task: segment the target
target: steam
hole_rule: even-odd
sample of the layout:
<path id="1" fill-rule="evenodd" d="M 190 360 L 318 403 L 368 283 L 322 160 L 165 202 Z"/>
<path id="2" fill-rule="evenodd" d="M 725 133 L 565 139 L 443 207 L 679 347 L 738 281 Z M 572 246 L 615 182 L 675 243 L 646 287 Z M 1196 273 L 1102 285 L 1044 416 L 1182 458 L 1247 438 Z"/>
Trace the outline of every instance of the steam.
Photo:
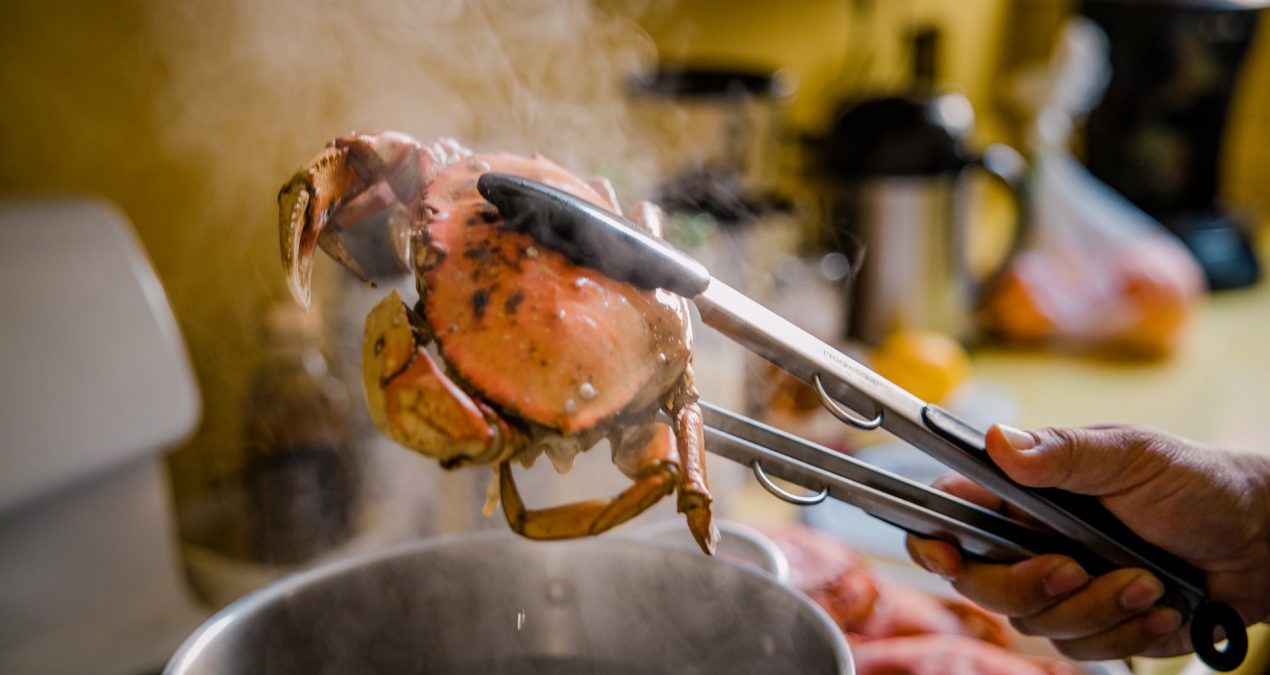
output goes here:
<path id="1" fill-rule="evenodd" d="M 647 161 L 629 131 L 623 82 L 654 58 L 652 43 L 630 20 L 599 11 L 590 0 L 445 0 L 369 3 L 229 0 L 207 15 L 197 3 L 160 3 L 152 29 L 174 77 L 159 99 L 162 114 L 170 120 L 166 139 L 175 151 L 196 154 L 213 165 L 227 195 L 242 200 L 259 185 L 277 186 L 330 138 L 354 130 L 396 129 L 425 141 L 444 135 L 456 137 L 473 149 L 545 154 L 578 173 L 603 173 L 624 187 L 638 188 L 645 180 L 637 176 Z"/>
<path id="2" fill-rule="evenodd" d="M 166 80 L 143 80 L 153 91 L 162 149 L 171 155 L 185 199 L 171 208 L 169 227 L 180 229 L 169 266 L 179 272 L 165 280 L 182 322 L 206 396 L 204 424 L 185 459 L 221 475 L 235 470 L 242 391 L 259 349 L 256 328 L 263 303 L 287 297 L 277 245 L 277 193 L 280 186 L 330 139 L 354 130 L 399 130 L 424 141 L 451 135 L 476 151 L 540 152 L 577 173 L 608 176 L 628 201 L 647 193 L 653 180 L 650 148 L 632 131 L 624 82 L 655 59 L 653 44 L 631 20 L 600 10 L 592 0 L 436 0 L 353 3 L 324 0 L 227 0 L 216 3 L 152 3 L 146 20 L 152 48 L 162 62 Z M 346 367 L 356 367 L 355 350 L 339 345 Z M 328 273 L 335 266 L 318 264 L 319 277 Z"/>

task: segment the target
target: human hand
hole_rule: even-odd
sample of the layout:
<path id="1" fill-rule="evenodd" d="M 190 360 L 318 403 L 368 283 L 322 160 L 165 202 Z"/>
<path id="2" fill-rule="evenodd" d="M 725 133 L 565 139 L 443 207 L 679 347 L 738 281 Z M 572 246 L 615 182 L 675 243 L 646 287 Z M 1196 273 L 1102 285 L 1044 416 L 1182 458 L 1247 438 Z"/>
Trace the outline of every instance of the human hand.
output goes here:
<path id="1" fill-rule="evenodd" d="M 1270 458 L 1210 449 L 1171 435 L 1140 427 L 1116 426 L 1028 431 L 997 425 L 988 432 L 985 445 L 993 461 L 1014 480 L 1028 487 L 1052 487 L 1097 497 L 1108 510 L 1142 538 L 1178 556 L 1204 572 L 1210 599 L 1230 605 L 1249 623 L 1264 620 L 1270 612 Z M 1019 632 L 1049 638 L 1061 653 L 1076 659 L 1109 659 L 1134 655 L 1169 656 L 1192 651 L 1188 627 L 1175 609 L 1154 605 L 1163 593 L 1162 583 L 1147 571 L 1136 568 L 1119 569 L 1092 579 L 1071 557 L 1045 554 L 1010 565 L 968 561 L 949 543 L 909 536 L 908 550 L 919 565 L 950 580 L 956 589 L 988 609 L 1006 614 Z M 1020 517 L 1020 513 L 984 488 L 954 474 L 938 480 L 936 486 L 964 499 Z"/>

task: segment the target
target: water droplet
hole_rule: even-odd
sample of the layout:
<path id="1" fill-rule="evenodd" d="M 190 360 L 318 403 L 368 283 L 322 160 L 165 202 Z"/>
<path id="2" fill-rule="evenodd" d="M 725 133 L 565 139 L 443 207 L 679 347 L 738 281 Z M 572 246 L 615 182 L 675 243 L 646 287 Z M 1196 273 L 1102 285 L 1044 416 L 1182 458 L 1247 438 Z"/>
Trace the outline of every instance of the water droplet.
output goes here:
<path id="1" fill-rule="evenodd" d="M 820 274 L 826 279 L 830 281 L 840 281 L 846 278 L 851 272 L 851 264 L 849 259 L 843 254 L 836 252 L 832 252 L 825 255 L 820 261 L 818 266 Z"/>
<path id="2" fill-rule="evenodd" d="M 528 246 L 525 250 L 526 255 L 531 258 L 538 258 L 540 254 L 538 249 L 533 246 Z"/>
<path id="3" fill-rule="evenodd" d="M 566 317 L 566 313 L 563 308 L 557 310 L 555 314 L 556 318 L 561 320 Z"/>
<path id="4" fill-rule="evenodd" d="M 575 287 L 580 288 L 584 287 L 587 284 L 588 280 L 586 277 L 578 277 L 574 283 Z"/>
<path id="5" fill-rule="evenodd" d="M 569 398 L 565 400 L 564 406 L 567 413 L 572 414 L 576 412 L 578 407 L 576 402 L 573 398 Z"/>
<path id="6" fill-rule="evenodd" d="M 579 394 L 582 399 L 586 401 L 594 400 L 597 396 L 597 392 L 594 386 L 589 382 L 584 382 L 579 387 Z"/>
<path id="7" fill-rule="evenodd" d="M 659 352 L 657 356 L 658 361 L 663 364 L 667 363 L 668 359 L 665 353 Z"/>
<path id="8" fill-rule="evenodd" d="M 562 475 L 567 473 L 572 469 L 578 450 L 575 444 L 567 444 L 558 442 L 548 446 L 546 453 L 553 467 L 557 473 Z"/>
<path id="9" fill-rule="evenodd" d="M 567 601 L 570 595 L 570 587 L 565 580 L 554 579 L 547 582 L 546 587 L 546 596 L 549 601 L 556 604 L 561 604 Z"/>

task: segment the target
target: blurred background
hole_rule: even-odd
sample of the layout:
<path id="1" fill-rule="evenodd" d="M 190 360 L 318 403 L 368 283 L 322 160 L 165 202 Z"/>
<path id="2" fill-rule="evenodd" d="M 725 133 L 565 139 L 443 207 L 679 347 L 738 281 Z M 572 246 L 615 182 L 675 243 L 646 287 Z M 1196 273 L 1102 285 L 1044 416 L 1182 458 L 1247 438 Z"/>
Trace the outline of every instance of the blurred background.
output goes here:
<path id="1" fill-rule="evenodd" d="M 277 190 L 330 139 L 353 130 L 400 130 L 425 141 L 447 135 L 478 151 L 540 152 L 578 174 L 608 177 L 624 202 L 655 199 L 669 212 L 669 237 L 742 289 L 919 394 L 982 424 L 1071 425 L 1115 421 L 1149 424 L 1219 446 L 1269 452 L 1270 298 L 1261 280 L 1270 203 L 1270 15 L 1256 2 L 996 0 L 618 1 L 598 0 L 204 3 L 9 0 L 0 6 L 0 203 L 4 213 L 3 364 L 20 375 L 4 385 L 0 493 L 0 671 L 137 673 L 152 670 L 212 611 L 269 580 L 329 556 L 411 537 L 505 527 L 480 515 L 489 473 L 474 469 L 451 473 L 380 438 L 365 418 L 358 360 L 362 316 L 384 291 L 365 289 L 326 261 L 318 262 L 315 310 L 302 314 L 289 298 L 278 258 Z M 938 468 L 888 439 L 847 434 L 804 389 L 702 328 L 696 370 L 704 397 L 897 470 L 928 479 Z M 842 534 L 853 516 L 832 509 L 796 514 L 718 459 L 711 465 L 721 514 L 748 523 L 808 522 Z M 603 453 L 589 453 L 571 478 L 538 465 L 526 479 L 531 503 L 555 503 L 623 487 Z M 893 536 L 851 543 L 897 558 Z M 675 516 L 667 504 L 647 519 Z"/>

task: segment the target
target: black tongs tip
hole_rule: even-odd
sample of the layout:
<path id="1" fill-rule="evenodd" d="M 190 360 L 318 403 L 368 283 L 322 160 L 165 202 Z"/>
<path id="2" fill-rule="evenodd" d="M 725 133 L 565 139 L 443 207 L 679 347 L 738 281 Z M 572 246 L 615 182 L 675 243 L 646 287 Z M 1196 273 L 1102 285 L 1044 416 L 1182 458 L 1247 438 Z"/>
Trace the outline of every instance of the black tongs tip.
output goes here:
<path id="1" fill-rule="evenodd" d="M 568 193 L 521 176 L 492 172 L 481 175 L 477 182 L 478 191 L 499 210 L 510 228 L 527 233 L 544 246 L 562 253 L 575 264 L 596 269 L 607 276 L 649 290 L 662 288 L 686 297 L 692 297 L 704 291 L 710 282 L 710 274 L 700 263 L 658 238 L 645 233 L 624 218 Z"/>

